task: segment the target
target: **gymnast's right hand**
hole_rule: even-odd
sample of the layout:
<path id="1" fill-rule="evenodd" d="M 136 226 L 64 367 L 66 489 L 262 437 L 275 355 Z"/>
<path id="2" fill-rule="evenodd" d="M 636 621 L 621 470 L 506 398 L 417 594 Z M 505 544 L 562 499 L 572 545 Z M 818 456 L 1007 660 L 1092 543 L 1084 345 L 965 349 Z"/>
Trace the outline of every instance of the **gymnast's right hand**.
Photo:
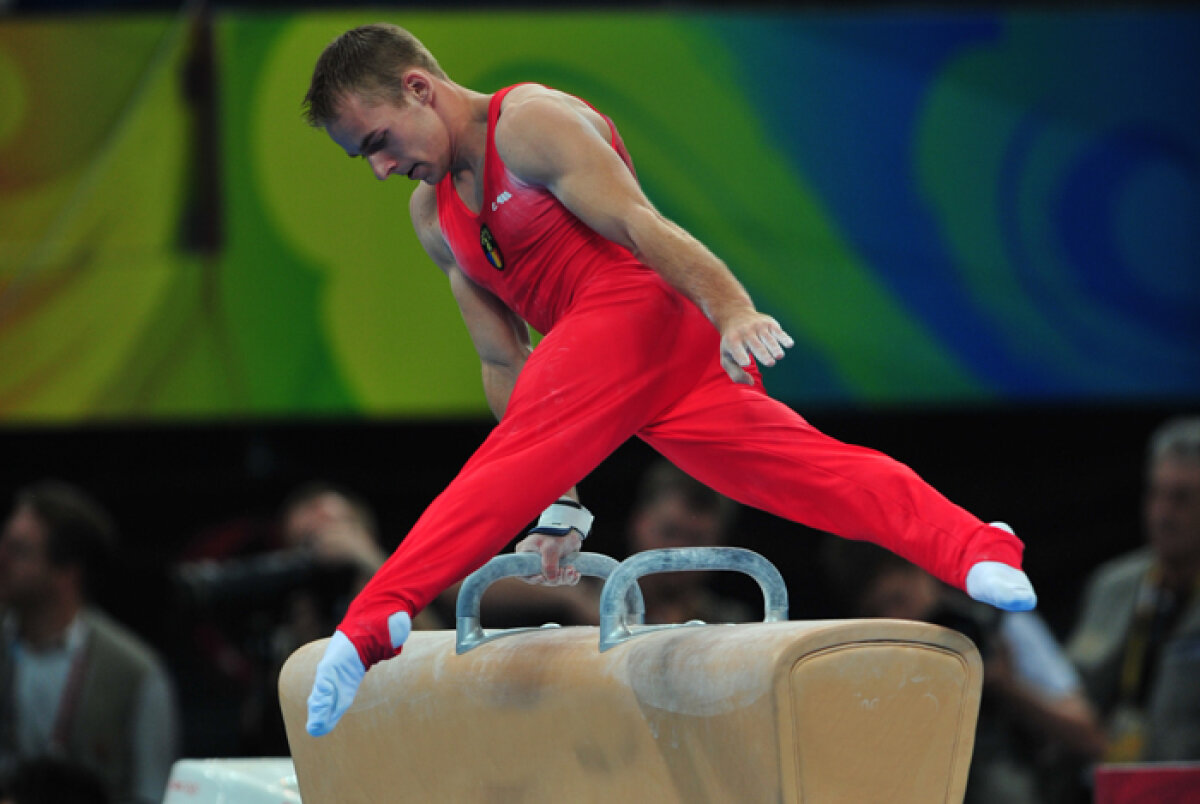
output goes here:
<path id="1" fill-rule="evenodd" d="M 306 727 L 309 734 L 318 737 L 329 734 L 350 706 L 365 675 L 366 669 L 357 649 L 351 641 L 342 631 L 337 630 L 329 641 L 324 654 L 317 667 L 312 689 L 308 701 L 308 718 Z M 397 611 L 388 618 L 388 626 L 393 646 L 396 650 L 405 642 L 411 630 L 411 619 L 406 611 Z"/>
<path id="2" fill-rule="evenodd" d="M 561 564 L 565 560 L 578 554 L 582 545 L 582 539 L 578 531 L 572 529 L 567 533 L 560 536 L 541 533 L 531 533 L 515 546 L 514 552 L 532 552 L 541 554 L 542 574 L 523 578 L 527 583 L 546 586 L 572 586 L 578 583 L 580 575 L 576 567 Z"/>

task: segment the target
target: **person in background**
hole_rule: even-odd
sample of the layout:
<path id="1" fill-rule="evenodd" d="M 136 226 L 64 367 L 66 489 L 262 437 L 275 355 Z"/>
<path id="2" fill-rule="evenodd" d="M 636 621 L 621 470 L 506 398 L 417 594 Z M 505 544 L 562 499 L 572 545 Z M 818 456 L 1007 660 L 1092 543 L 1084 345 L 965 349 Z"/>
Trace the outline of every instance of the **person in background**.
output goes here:
<path id="1" fill-rule="evenodd" d="M 298 488 L 284 502 L 280 516 L 284 549 L 308 552 L 319 565 L 340 569 L 348 574 L 348 586 L 331 611 L 314 609 L 314 599 L 301 593 L 290 596 L 286 627 L 290 633 L 287 645 L 282 646 L 288 653 L 313 640 L 327 636 L 343 613 L 348 600 L 365 585 L 387 557 L 380 543 L 375 517 L 369 505 L 351 492 L 325 482 L 314 482 Z M 444 627 L 443 621 L 431 610 L 413 623 L 416 629 L 434 629 Z"/>
<path id="2" fill-rule="evenodd" d="M 0 767 L 12 769 L 21 761 L 46 756 L 68 759 L 98 774 L 115 802 L 156 802 L 162 799 L 172 762 L 177 758 L 179 723 L 174 688 L 157 654 L 134 634 L 89 603 L 88 579 L 112 549 L 116 533 L 108 514 L 79 489 L 61 482 L 44 481 L 21 490 L 0 536 L 0 604 L 4 611 L 0 636 Z"/>
<path id="3" fill-rule="evenodd" d="M 183 611 L 193 622 L 189 650 L 200 657 L 196 690 L 195 740 L 204 754 L 278 756 L 290 753 L 277 698 L 278 672 L 290 654 L 303 645 L 327 635 L 344 613 L 347 604 L 386 558 L 380 543 L 376 518 L 369 504 L 354 492 L 326 481 L 311 481 L 294 489 L 270 518 L 237 518 L 200 534 L 173 572 Z M 417 629 L 446 627 L 432 607 L 413 623 Z"/>
<path id="4" fill-rule="evenodd" d="M 984 660 L 983 694 L 965 804 L 1056 804 L 1070 800 L 1072 786 L 1057 777 L 1072 760 L 1092 761 L 1104 748 L 1104 735 L 1097 716 L 1084 695 L 1080 679 L 1046 623 L 1034 612 L 1003 612 L 978 603 L 944 585 L 923 570 L 868 543 L 831 540 L 825 547 L 826 562 L 851 616 L 902 619 L 927 622 L 956 630 L 973 640 Z"/>
<path id="5" fill-rule="evenodd" d="M 1149 439 L 1143 512 L 1146 546 L 1100 566 L 1089 579 L 1077 625 L 1068 643 L 1069 654 L 1081 674 L 1089 698 L 1102 715 L 1110 738 L 1102 759 L 1108 762 L 1200 760 L 1200 499 L 1200 415 L 1173 419 L 1160 426 Z"/>
<path id="6" fill-rule="evenodd" d="M 728 544 L 737 504 L 709 488 L 666 461 L 659 460 L 651 464 L 641 482 L 637 500 L 626 530 L 626 538 L 630 554 L 654 549 L 692 547 L 713 547 Z M 673 572 L 648 575 L 638 580 L 645 600 L 647 624 L 680 623 L 695 620 L 711 623 L 747 622 L 754 617 L 749 605 L 740 600 L 715 594 L 709 582 L 710 574 L 705 572 Z"/>

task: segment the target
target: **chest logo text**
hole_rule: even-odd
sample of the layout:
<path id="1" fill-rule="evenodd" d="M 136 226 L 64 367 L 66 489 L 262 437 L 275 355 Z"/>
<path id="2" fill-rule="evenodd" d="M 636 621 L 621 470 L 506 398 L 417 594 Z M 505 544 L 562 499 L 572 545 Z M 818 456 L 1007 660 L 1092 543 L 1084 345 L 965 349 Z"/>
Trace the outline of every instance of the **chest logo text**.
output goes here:
<path id="1" fill-rule="evenodd" d="M 500 206 L 512 198 L 512 194 L 508 191 L 502 191 L 491 204 L 492 211 L 496 211 Z"/>

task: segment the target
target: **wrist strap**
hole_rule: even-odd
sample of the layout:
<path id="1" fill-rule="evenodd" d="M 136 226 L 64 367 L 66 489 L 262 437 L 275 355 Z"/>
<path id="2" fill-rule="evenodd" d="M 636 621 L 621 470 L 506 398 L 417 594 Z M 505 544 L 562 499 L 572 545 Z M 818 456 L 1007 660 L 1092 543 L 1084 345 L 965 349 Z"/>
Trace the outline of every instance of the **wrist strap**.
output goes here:
<path id="1" fill-rule="evenodd" d="M 559 536 L 565 536 L 572 528 L 580 533 L 582 538 L 586 539 L 590 532 L 595 517 L 580 503 L 568 497 L 562 497 L 546 509 L 541 515 L 537 524 L 530 532 Z"/>

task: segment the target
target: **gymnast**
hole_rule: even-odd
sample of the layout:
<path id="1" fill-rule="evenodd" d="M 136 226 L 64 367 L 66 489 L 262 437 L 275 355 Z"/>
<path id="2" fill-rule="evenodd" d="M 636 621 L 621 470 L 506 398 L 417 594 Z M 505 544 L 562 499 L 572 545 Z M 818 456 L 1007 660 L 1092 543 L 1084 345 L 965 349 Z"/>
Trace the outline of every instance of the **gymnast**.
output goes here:
<path id="1" fill-rule="evenodd" d="M 308 732 L 327 734 L 350 705 L 367 668 L 399 653 L 416 616 L 436 595 L 485 563 L 531 520 L 539 523 L 515 549 L 540 553 L 543 584 L 576 583 L 579 574 L 559 561 L 579 551 L 592 520 L 577 496 L 575 485 L 629 437 L 638 436 L 699 481 L 740 502 L 839 536 L 878 543 L 981 601 L 1009 611 L 1033 609 L 1037 596 L 1020 566 L 1024 546 L 1005 525 L 984 523 L 942 496 L 907 467 L 881 453 L 833 440 L 764 392 L 758 367 L 774 365 L 794 342 L 774 318 L 761 313 L 724 263 L 689 233 L 660 214 L 640 188 L 632 162 L 613 121 L 583 100 L 538 84 L 518 84 L 487 96 L 453 82 L 417 38 L 395 25 L 375 23 L 339 35 L 320 55 L 303 105 L 309 124 L 323 129 L 351 157 L 364 159 L 380 181 L 396 174 L 418 182 L 409 204 L 417 239 L 446 276 L 482 365 L 484 392 L 498 425 L 351 604 L 319 663 L 308 705 Z M 529 326 L 545 336 L 531 349 Z M 729 170 L 738 171 L 737 154 L 730 154 Z"/>

